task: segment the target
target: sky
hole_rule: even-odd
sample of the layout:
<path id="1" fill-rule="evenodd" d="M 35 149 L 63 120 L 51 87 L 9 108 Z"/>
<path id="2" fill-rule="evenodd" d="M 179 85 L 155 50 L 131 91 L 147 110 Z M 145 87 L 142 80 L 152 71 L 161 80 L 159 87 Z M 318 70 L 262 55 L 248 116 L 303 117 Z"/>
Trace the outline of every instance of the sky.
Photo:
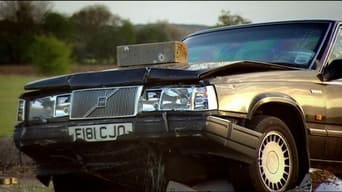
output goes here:
<path id="1" fill-rule="evenodd" d="M 125 19 L 129 19 L 134 24 L 141 24 L 152 23 L 158 21 L 168 21 L 169 23 L 184 24 L 215 25 L 222 10 L 226 10 L 235 15 L 239 15 L 253 22 L 253 23 L 284 20 L 307 19 L 335 19 L 342 20 L 342 1 L 53 1 L 54 6 L 53 10 L 70 15 L 88 5 L 101 4 L 105 5 L 110 9 L 113 14 L 116 14 Z"/>

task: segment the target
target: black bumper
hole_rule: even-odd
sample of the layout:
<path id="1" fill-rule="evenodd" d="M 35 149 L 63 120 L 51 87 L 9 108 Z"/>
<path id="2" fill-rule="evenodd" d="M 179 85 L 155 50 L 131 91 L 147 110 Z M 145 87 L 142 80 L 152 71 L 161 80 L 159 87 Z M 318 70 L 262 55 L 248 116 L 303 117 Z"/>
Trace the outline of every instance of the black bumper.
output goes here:
<path id="1" fill-rule="evenodd" d="M 144 152 L 150 148 L 162 148 L 170 151 L 175 149 L 182 152 L 199 153 L 207 155 L 216 155 L 246 162 L 249 162 L 256 158 L 256 150 L 262 134 L 234 124 L 227 120 L 203 113 L 187 114 L 157 113 L 159 114 L 147 114 L 132 118 L 109 119 L 103 120 L 58 122 L 38 125 L 25 126 L 21 124 L 16 127 L 14 136 L 14 140 L 18 148 L 38 162 L 41 170 L 45 170 L 47 175 L 56 174 L 63 174 L 67 172 L 74 172 L 84 170 L 104 170 L 108 168 L 117 167 L 125 169 L 125 163 L 129 164 L 133 161 L 139 161 L 139 157 L 143 156 Z M 68 127 L 79 126 L 84 126 L 98 124 L 109 124 L 112 123 L 132 123 L 133 127 L 133 132 L 129 134 L 120 136 L 114 141 L 87 142 L 80 140 L 74 141 L 72 136 L 68 135 Z"/>
<path id="2" fill-rule="evenodd" d="M 52 122 L 44 124 L 28 125 L 21 124 L 16 127 L 14 135 L 14 140 L 18 148 L 34 145 L 45 146 L 51 144 L 64 143 L 82 143 L 82 140 L 78 140 L 74 142 L 73 137 L 68 132 L 68 127 L 83 126 L 88 126 L 106 124 L 110 124 L 131 123 L 134 131 L 129 134 L 118 136 L 116 141 L 134 140 L 148 138 L 163 138 L 199 135 L 205 129 L 206 125 L 207 114 L 198 113 L 194 114 L 180 113 L 182 114 L 168 113 L 151 113 L 128 118 L 107 119 L 97 120 L 80 120 L 57 122 Z"/>

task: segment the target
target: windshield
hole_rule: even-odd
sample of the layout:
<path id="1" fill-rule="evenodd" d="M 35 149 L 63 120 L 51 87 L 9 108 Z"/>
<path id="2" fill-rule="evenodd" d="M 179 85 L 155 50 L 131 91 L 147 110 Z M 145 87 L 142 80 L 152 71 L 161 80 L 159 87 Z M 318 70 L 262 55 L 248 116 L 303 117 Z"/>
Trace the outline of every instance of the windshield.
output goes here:
<path id="1" fill-rule="evenodd" d="M 236 61 L 245 60 L 272 63 L 285 65 L 293 67 L 308 68 L 315 56 L 321 42 L 328 27 L 328 23 L 297 23 L 293 24 L 279 24 L 260 26 L 245 27 L 216 31 L 193 36 L 186 39 L 184 41 L 188 46 L 188 60 L 190 64 L 208 62 Z"/>

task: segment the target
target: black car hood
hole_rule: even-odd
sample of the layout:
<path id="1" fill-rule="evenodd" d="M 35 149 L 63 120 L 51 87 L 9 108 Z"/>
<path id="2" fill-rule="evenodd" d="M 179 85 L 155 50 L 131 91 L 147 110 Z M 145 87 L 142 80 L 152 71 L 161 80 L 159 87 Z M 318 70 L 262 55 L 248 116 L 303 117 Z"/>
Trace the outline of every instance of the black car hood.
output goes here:
<path id="1" fill-rule="evenodd" d="M 70 89 L 75 89 L 86 88 L 131 85 L 159 84 L 162 83 L 193 82 L 197 82 L 203 79 L 215 76 L 236 74 L 274 70 L 285 70 L 296 69 L 285 66 L 266 63 L 247 61 L 238 61 L 234 62 L 206 63 L 191 66 L 186 69 L 180 69 L 158 68 L 151 67 L 122 69 L 117 69 L 95 72 L 79 73 L 55 77 L 31 82 L 25 85 L 25 90 Z"/>

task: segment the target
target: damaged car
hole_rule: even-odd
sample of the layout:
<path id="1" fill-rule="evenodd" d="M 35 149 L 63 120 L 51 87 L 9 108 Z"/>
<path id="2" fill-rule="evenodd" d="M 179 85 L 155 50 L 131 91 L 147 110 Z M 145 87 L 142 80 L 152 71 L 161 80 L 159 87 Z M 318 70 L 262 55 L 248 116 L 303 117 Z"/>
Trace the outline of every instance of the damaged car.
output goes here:
<path id="1" fill-rule="evenodd" d="M 236 169 L 232 176 L 240 181 L 246 181 L 257 191 L 283 191 L 297 187 L 312 165 L 341 166 L 342 158 L 342 52 L 342 31 L 340 22 L 331 20 L 300 20 L 242 25 L 211 29 L 190 34 L 181 42 L 171 42 L 121 46 L 117 47 L 119 67 L 111 70 L 70 74 L 32 82 L 25 85 L 26 92 L 19 97 L 18 118 L 14 138 L 17 148 L 37 161 L 37 178 L 47 186 L 51 180 L 56 191 L 106 191 L 114 188 L 130 191 L 165 191 L 169 180 L 190 186 L 214 178 L 228 178 L 230 170 Z M 250 185 L 235 184 L 236 189 Z"/>

